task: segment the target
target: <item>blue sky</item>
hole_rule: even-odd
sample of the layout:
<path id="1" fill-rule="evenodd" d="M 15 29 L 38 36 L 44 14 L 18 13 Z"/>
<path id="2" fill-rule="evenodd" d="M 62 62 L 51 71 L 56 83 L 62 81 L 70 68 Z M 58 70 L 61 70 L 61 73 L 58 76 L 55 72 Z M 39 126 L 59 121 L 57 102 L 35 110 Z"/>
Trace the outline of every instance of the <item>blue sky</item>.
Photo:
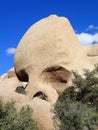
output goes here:
<path id="1" fill-rule="evenodd" d="M 12 67 L 13 67 L 13 63 L 14 53 L 17 46 L 19 42 L 23 35 L 30 26 L 39 20 L 52 14 L 57 14 L 55 15 L 67 17 L 70 21 L 79 39 L 83 45 L 86 45 L 94 43 L 98 43 L 98 0 L 0 0 L 0 75 L 1 75 L 7 71 Z"/>

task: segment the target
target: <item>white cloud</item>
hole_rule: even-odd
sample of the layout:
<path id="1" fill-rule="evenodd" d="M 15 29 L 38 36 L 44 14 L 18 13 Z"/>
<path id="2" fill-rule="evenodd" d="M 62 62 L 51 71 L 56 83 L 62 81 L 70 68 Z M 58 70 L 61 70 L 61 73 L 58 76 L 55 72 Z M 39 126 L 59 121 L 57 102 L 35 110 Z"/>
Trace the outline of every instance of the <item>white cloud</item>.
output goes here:
<path id="1" fill-rule="evenodd" d="M 94 34 L 90 34 L 86 33 L 82 32 L 84 33 L 76 34 L 80 42 L 84 45 L 90 45 L 94 43 L 98 43 L 98 33 Z"/>
<path id="2" fill-rule="evenodd" d="M 97 33 L 93 36 L 95 41 L 98 42 L 98 33 Z"/>
<path id="3" fill-rule="evenodd" d="M 98 26 L 95 26 L 92 24 L 88 26 L 86 30 L 86 31 L 93 30 L 98 30 Z"/>
<path id="4" fill-rule="evenodd" d="M 8 48 L 6 51 L 7 55 L 11 55 L 15 54 L 16 48 Z"/>

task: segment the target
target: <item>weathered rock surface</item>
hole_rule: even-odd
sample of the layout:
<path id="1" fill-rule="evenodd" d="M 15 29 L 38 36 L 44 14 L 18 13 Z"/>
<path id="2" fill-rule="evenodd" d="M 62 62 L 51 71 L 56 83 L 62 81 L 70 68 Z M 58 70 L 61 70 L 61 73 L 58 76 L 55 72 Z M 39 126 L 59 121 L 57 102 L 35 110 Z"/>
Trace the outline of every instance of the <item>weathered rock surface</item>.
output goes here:
<path id="1" fill-rule="evenodd" d="M 91 69 L 93 69 L 94 63 L 91 63 L 89 57 L 89 49 L 84 49 L 84 48 L 78 40 L 71 26 L 69 21 L 66 18 L 53 15 L 41 20 L 30 27 L 30 28 L 25 34 L 21 40 L 16 50 L 14 61 L 14 65 L 15 69 L 13 68 L 7 72 L 7 73 L 0 77 L 0 95 L 2 98 L 4 102 L 6 102 L 12 99 L 16 101 L 16 105 L 17 109 L 19 109 L 23 106 L 28 105 L 33 108 L 33 112 L 32 117 L 37 123 L 40 130 L 57 130 L 57 128 L 55 128 L 53 119 L 52 119 L 54 114 L 51 110 L 53 109 L 53 105 L 57 102 L 59 96 L 68 86 L 72 85 L 71 69 L 72 70 L 76 71 L 81 74 L 84 68 Z M 25 89 L 27 93 L 26 95 L 20 94 L 15 91 L 18 86 L 23 86 Z M 91 51 L 94 52 L 94 56 L 95 55 L 95 51 Z"/>
<path id="2" fill-rule="evenodd" d="M 32 117 L 37 123 L 40 130 L 51 130 L 51 129 L 55 130 L 52 118 L 53 118 L 54 114 L 52 110 L 52 107 L 50 103 L 46 101 L 41 99 L 38 97 L 36 97 L 32 100 L 30 100 L 30 98 L 28 96 L 18 93 L 15 91 L 18 86 L 23 86 L 25 88 L 26 83 L 19 81 L 17 77 L 15 75 L 14 69 L 12 69 L 8 71 L 9 72 L 2 76 L 1 75 L 0 84 L 0 99 L 1 97 L 4 103 L 5 103 L 11 100 L 17 101 L 16 102 L 16 104 L 15 104 L 18 111 L 21 107 L 28 105 L 33 109 L 33 112 Z"/>
<path id="3" fill-rule="evenodd" d="M 66 18 L 53 15 L 54 16 L 50 16 L 47 18 L 43 19 L 36 23 L 32 26 L 30 28 L 23 37 L 20 42 L 16 50 L 15 59 L 14 58 L 15 67 L 15 71 L 20 81 L 29 81 L 29 87 L 27 87 L 28 96 L 31 98 L 39 91 L 40 91 L 44 92 L 47 96 L 50 102 L 53 104 L 57 101 L 58 96 L 59 95 L 55 92 L 62 93 L 66 87 L 70 85 L 71 81 L 71 70 L 75 70 L 81 73 L 84 68 L 89 68 L 91 69 L 92 67 L 84 50 L 84 49 L 78 40 L 71 26 L 69 21 Z M 51 100 L 51 95 L 54 100 L 55 101 Z"/>
<path id="4" fill-rule="evenodd" d="M 94 44 L 94 45 L 84 47 L 87 53 L 87 55 L 91 64 L 96 64 L 94 65 L 98 64 L 98 44 Z"/>
<path id="5" fill-rule="evenodd" d="M 91 57 L 98 56 L 98 43 L 96 44 L 94 44 L 89 46 L 85 46 L 86 52 L 87 52 L 87 56 Z"/>

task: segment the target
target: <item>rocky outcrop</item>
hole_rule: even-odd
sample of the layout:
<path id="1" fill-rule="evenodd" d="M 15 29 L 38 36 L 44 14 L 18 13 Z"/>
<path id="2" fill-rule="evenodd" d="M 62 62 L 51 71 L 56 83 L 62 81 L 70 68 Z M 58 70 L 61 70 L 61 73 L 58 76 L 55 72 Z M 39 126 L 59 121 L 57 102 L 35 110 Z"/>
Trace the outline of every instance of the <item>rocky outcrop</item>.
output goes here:
<path id="1" fill-rule="evenodd" d="M 84 68 L 89 68 L 91 69 L 92 67 L 84 50 L 84 49 L 78 40 L 71 26 L 69 21 L 66 18 L 53 15 L 41 20 L 30 27 L 21 40 L 16 50 L 15 58 L 14 59 L 15 71 L 19 80 L 24 81 L 29 81 L 29 86 L 31 87 L 27 87 L 26 91 L 28 92 L 28 95 L 31 99 L 38 91 L 42 91 L 47 97 L 48 101 L 52 104 L 53 104 L 57 101 L 58 97 L 58 93 L 61 93 L 70 85 L 71 81 L 71 70 L 75 70 L 81 73 Z"/>
<path id="2" fill-rule="evenodd" d="M 84 47 L 86 51 L 88 57 L 91 64 L 96 64 L 94 65 L 98 64 L 98 44 L 93 44 L 95 45 L 92 45 Z"/>
<path id="3" fill-rule="evenodd" d="M 4 103 L 5 103 L 9 101 L 13 100 L 17 103 L 15 103 L 17 110 L 20 110 L 21 107 L 28 105 L 33 109 L 32 118 L 36 121 L 38 126 L 40 129 L 41 130 L 49 130 L 54 129 L 52 130 L 56 129 L 54 127 L 53 119 L 52 119 L 54 115 L 54 113 L 53 113 L 51 104 L 45 100 L 43 100 L 39 97 L 37 95 L 31 100 L 27 95 L 21 94 L 16 92 L 16 88 L 20 86 L 24 87 L 25 88 L 27 84 L 27 82 L 23 82 L 19 81 L 17 77 L 16 76 L 14 69 L 13 68 L 10 70 L 5 74 L 1 76 L 0 81 L 0 99 L 1 97 Z"/>
<path id="4" fill-rule="evenodd" d="M 81 74 L 84 68 L 91 69 L 93 69 L 94 64 L 91 64 L 88 56 L 89 52 L 88 49 L 84 49 L 84 48 L 78 40 L 71 26 L 69 21 L 66 18 L 53 15 L 48 17 L 41 20 L 30 27 L 21 40 L 16 50 L 14 61 L 14 67 L 5 74 L 0 77 L 0 95 L 2 98 L 4 102 L 6 102 L 12 99 L 16 101 L 16 104 L 17 110 L 26 105 L 30 105 L 30 106 L 33 110 L 32 118 L 36 121 L 40 130 L 55 130 L 59 129 L 55 127 L 53 119 L 54 114 L 53 109 L 54 104 L 56 103 L 58 99 L 60 94 L 69 86 L 72 85 L 72 77 L 71 72 L 72 70 L 76 71 Z M 20 86 L 24 87 L 26 91 L 26 95 L 20 94 L 16 92 L 16 87 Z"/>
<path id="5" fill-rule="evenodd" d="M 88 46 L 85 47 L 87 54 L 87 56 L 91 57 L 98 56 L 98 43 L 96 44 L 95 44 Z"/>

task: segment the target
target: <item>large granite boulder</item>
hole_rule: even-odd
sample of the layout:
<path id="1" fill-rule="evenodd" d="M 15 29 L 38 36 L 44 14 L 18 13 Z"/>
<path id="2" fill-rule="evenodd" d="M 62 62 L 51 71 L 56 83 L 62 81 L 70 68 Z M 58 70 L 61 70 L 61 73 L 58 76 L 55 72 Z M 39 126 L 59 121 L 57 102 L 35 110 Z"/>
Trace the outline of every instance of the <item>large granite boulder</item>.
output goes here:
<path id="1" fill-rule="evenodd" d="M 66 18 L 53 15 L 48 17 L 41 20 L 30 27 L 21 40 L 16 50 L 15 58 L 14 59 L 14 63 L 15 71 L 19 80 L 29 82 L 29 87 L 27 87 L 28 96 L 32 99 L 35 94 L 39 91 L 41 91 L 47 96 L 47 100 L 53 104 L 57 101 L 58 96 L 58 92 L 59 94 L 63 92 L 71 83 L 71 70 L 74 70 L 79 72 L 82 73 L 82 70 L 85 68 L 91 69 L 92 67 L 84 50 L 84 49 L 81 44 L 78 40 L 71 26 L 70 22 Z"/>
<path id="2" fill-rule="evenodd" d="M 70 22 L 66 18 L 53 15 L 48 17 L 41 20 L 30 27 L 21 40 L 16 50 L 14 61 L 14 68 L 13 68 L 7 72 L 7 73 L 0 77 L 0 96 L 4 98 L 2 98 L 4 102 L 6 102 L 12 99 L 16 100 L 16 104 L 17 110 L 26 105 L 30 105 L 31 108 L 32 106 L 33 112 L 32 117 L 37 123 L 40 130 L 56 130 L 59 128 L 55 128 L 54 122 L 53 120 L 54 114 L 52 110 L 54 105 L 57 101 L 59 97 L 59 96 L 65 89 L 71 85 L 72 85 L 72 77 L 71 72 L 72 70 L 76 71 L 81 74 L 82 74 L 84 68 L 91 69 L 93 69 L 93 64 L 91 64 L 88 55 L 87 57 L 87 52 L 78 40 L 71 26 Z M 23 86 L 24 87 L 26 91 L 26 95 L 20 94 L 16 92 L 16 88 L 19 86 Z"/>

